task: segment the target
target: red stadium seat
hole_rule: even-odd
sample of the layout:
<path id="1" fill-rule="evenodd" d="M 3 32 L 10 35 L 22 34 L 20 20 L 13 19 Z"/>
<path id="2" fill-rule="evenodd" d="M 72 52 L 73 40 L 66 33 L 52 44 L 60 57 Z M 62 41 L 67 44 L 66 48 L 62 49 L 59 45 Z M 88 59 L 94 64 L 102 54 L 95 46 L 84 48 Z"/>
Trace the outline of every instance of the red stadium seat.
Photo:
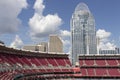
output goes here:
<path id="1" fill-rule="evenodd" d="M 46 58 L 41 58 L 37 59 L 42 65 L 43 66 L 48 66 L 49 63 L 47 62 Z"/>
<path id="2" fill-rule="evenodd" d="M 117 66 L 118 64 L 116 60 L 115 59 L 113 60 L 107 60 L 107 62 L 109 65 L 110 66 Z"/>
<path id="3" fill-rule="evenodd" d="M 96 73 L 96 76 L 107 76 L 108 75 L 106 69 L 107 68 L 97 68 L 95 69 Z"/>
<path id="4" fill-rule="evenodd" d="M 37 58 L 31 58 L 31 63 L 37 66 L 41 66 L 41 65 Z"/>
<path id="5" fill-rule="evenodd" d="M 81 72 L 82 76 L 88 76 L 88 74 L 87 69 L 81 68 Z"/>
<path id="6" fill-rule="evenodd" d="M 97 60 L 95 60 L 97 66 L 106 66 L 106 61 L 101 59 Z"/>
<path id="7" fill-rule="evenodd" d="M 69 58 L 65 58 L 64 60 L 66 64 L 70 65 L 71 67 L 72 65 L 70 61 Z"/>
<path id="8" fill-rule="evenodd" d="M 64 60 L 65 59 L 60 58 L 55 60 L 57 61 L 57 62 L 59 66 L 66 66 L 66 64 Z M 66 59 L 66 61 L 67 61 L 67 60 Z M 69 63 L 68 62 L 68 64 L 69 64 Z"/>
<path id="9" fill-rule="evenodd" d="M 88 77 L 89 76 L 95 76 L 95 72 L 94 68 L 87 68 Z"/>
<path id="10" fill-rule="evenodd" d="M 112 76 L 120 76 L 120 72 L 119 69 L 114 68 L 110 68 L 109 70 L 108 68 L 109 75 Z"/>
<path id="11" fill-rule="evenodd" d="M 58 66 L 55 60 L 53 59 L 55 58 L 48 58 L 47 60 L 49 64 L 53 65 L 54 66 Z"/>
<path id="12" fill-rule="evenodd" d="M 87 67 L 88 66 L 94 66 L 94 60 L 88 60 L 90 59 L 86 60 L 88 59 L 84 60 L 84 61 Z"/>

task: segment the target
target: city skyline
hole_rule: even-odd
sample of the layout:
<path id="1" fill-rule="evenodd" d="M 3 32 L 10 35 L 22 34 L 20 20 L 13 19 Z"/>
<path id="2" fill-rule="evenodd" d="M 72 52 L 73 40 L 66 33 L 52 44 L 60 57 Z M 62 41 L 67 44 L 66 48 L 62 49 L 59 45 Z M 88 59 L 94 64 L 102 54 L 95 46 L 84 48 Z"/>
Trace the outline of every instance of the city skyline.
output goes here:
<path id="1" fill-rule="evenodd" d="M 99 35 L 104 41 L 106 43 L 102 43 L 103 47 L 105 46 L 110 47 L 120 46 L 119 41 L 120 43 L 120 34 L 119 30 L 120 22 L 119 24 L 120 19 L 120 15 L 119 17 L 120 11 L 119 9 L 120 5 L 119 6 L 120 1 L 118 0 L 109 0 L 111 1 L 99 0 L 101 1 L 95 0 L 90 1 L 88 0 L 73 0 L 69 1 L 69 0 L 64 1 L 60 1 L 52 0 L 51 1 L 45 0 L 22 0 L 14 1 L 1 0 L 0 3 L 0 11 L 1 9 L 0 18 L 0 40 L 4 41 L 7 46 L 18 46 L 18 47 L 25 44 L 31 44 L 36 43 L 45 40 L 49 41 L 48 40 L 48 35 L 53 34 L 59 34 L 61 35 L 65 46 L 64 49 L 65 53 L 69 52 L 70 50 L 70 19 L 74 11 L 75 7 L 78 3 L 83 2 L 89 6 L 90 10 L 93 14 L 96 22 L 96 27 Z M 39 27 L 38 24 L 42 26 L 44 27 Z M 46 21 L 49 25 L 45 24 Z M 38 19 L 38 17 L 41 17 L 41 19 Z M 55 23 L 56 23 L 56 25 L 52 25 Z M 39 5 L 37 4 L 38 2 L 39 4 Z M 41 25 L 44 24 L 46 25 Z M 7 16 L 6 14 L 7 12 Z"/>

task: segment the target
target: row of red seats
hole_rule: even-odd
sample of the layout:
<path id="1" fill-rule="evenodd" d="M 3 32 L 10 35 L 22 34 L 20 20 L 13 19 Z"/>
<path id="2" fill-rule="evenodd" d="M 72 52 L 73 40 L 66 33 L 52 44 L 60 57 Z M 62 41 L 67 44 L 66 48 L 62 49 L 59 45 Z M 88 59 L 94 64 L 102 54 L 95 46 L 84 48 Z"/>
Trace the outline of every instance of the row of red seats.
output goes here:
<path id="1" fill-rule="evenodd" d="M 90 76 L 97 77 L 95 76 L 102 77 L 119 77 L 120 75 L 120 69 L 116 68 L 106 68 L 108 69 L 104 68 L 85 68 L 81 69 L 82 76 Z"/>
<path id="2" fill-rule="evenodd" d="M 6 56 L 0 55 L 0 63 L 4 62 L 5 64 L 5 62 L 11 65 L 16 64 L 26 65 L 31 66 L 34 64 L 37 66 L 42 66 L 40 65 L 44 66 L 48 66 L 50 64 L 53 66 L 71 66 L 71 64 L 68 58 L 62 59 L 64 58 L 55 58 L 57 59 L 53 58 L 37 58 L 33 57 L 29 58 L 25 57 L 11 56 Z"/>
<path id="3" fill-rule="evenodd" d="M 120 64 L 120 59 L 109 59 L 103 60 L 105 59 L 101 60 L 103 59 L 96 60 L 92 59 L 89 60 L 88 59 L 84 60 L 79 60 L 80 66 L 119 66 Z"/>

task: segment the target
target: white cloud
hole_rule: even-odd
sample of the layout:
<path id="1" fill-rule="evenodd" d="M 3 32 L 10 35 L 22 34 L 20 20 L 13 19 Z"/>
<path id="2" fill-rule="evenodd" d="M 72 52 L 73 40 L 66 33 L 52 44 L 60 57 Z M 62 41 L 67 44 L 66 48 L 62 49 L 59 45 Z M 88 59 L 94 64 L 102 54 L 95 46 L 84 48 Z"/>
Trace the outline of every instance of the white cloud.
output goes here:
<path id="1" fill-rule="evenodd" d="M 10 45 L 10 47 L 17 48 L 21 48 L 23 46 L 23 42 L 18 35 L 16 35 L 14 40 Z"/>
<path id="2" fill-rule="evenodd" d="M 18 17 L 18 16 L 20 13 L 22 9 L 27 7 L 27 0 L 0 0 L 0 34 L 9 33 L 11 33 L 17 31 L 18 25 L 21 23 L 19 18 Z"/>
<path id="3" fill-rule="evenodd" d="M 105 50 L 114 50 L 116 46 L 112 41 L 110 41 L 109 37 L 111 36 L 111 32 L 108 32 L 103 29 L 99 29 L 97 32 L 96 37 L 97 35 L 97 38 L 101 39 L 98 41 L 100 41 L 98 46 L 99 46 L 100 49 Z"/>
<path id="4" fill-rule="evenodd" d="M 29 19 L 30 33 L 30 35 L 31 37 L 40 38 L 48 37 L 50 35 L 48 34 L 53 34 L 58 32 L 59 28 L 59 27 L 62 23 L 62 19 L 56 14 L 53 15 L 49 14 L 45 16 L 43 15 L 43 11 L 45 7 L 45 5 L 43 5 L 43 0 L 36 0 L 35 4 L 34 5 L 35 12 L 32 18 Z"/>
<path id="5" fill-rule="evenodd" d="M 65 39 L 67 40 L 62 40 L 62 41 L 64 45 L 65 46 L 70 45 L 70 40 L 69 40 Z"/>
<path id="6" fill-rule="evenodd" d="M 114 43 L 108 42 L 104 43 L 106 42 L 100 42 L 100 46 L 99 44 L 100 49 L 105 50 L 113 50 L 117 47 L 116 46 Z"/>
<path id="7" fill-rule="evenodd" d="M 60 30 L 60 34 L 63 44 L 64 47 L 64 51 L 67 55 L 68 52 L 70 52 L 70 33 L 71 35 L 70 31 L 66 30 Z"/>
<path id="8" fill-rule="evenodd" d="M 104 39 L 110 37 L 111 33 L 106 31 L 103 29 L 99 29 L 97 32 L 97 37 L 101 38 L 99 39 Z"/>
<path id="9" fill-rule="evenodd" d="M 34 3 L 34 8 L 36 12 L 37 13 L 42 16 L 43 11 L 45 7 L 45 5 L 43 5 L 43 0 L 36 0 L 35 5 Z"/>
<path id="10" fill-rule="evenodd" d="M 62 38 L 63 45 L 63 49 L 65 53 L 71 52 L 70 51 L 70 39 L 67 39 L 63 38 L 65 39 Z"/>
<path id="11" fill-rule="evenodd" d="M 70 37 L 71 33 L 70 31 L 64 30 L 60 30 L 60 33 L 62 37 Z"/>

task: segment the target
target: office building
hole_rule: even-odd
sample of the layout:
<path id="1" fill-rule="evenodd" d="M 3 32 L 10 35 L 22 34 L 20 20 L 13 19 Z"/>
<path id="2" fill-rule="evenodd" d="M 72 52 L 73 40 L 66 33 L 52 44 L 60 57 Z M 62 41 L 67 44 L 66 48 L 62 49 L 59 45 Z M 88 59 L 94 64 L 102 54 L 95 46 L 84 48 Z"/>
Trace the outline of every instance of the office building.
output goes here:
<path id="1" fill-rule="evenodd" d="M 82 54 L 84 55 L 89 54 L 96 54 L 97 52 L 96 36 L 95 24 L 95 20 L 87 5 L 84 3 L 79 3 L 75 9 L 74 13 L 72 14 L 71 23 L 71 36 L 72 52 L 72 61 L 74 65 L 78 60 L 78 56 Z"/>
<path id="2" fill-rule="evenodd" d="M 56 35 L 50 35 L 49 38 L 49 52 L 54 52 L 60 54 L 58 53 L 63 53 L 63 44 L 61 39 L 59 39 L 61 38 Z"/>

